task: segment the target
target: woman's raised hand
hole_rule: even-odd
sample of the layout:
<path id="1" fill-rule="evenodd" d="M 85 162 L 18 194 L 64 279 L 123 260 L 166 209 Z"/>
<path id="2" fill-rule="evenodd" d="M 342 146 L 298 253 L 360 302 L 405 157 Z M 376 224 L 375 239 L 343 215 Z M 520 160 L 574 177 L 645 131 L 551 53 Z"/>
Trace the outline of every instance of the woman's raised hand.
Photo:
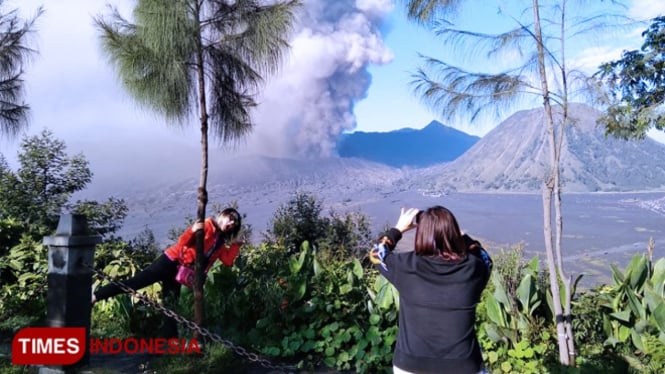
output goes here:
<path id="1" fill-rule="evenodd" d="M 196 233 L 199 229 L 200 230 L 204 228 L 204 223 L 199 221 L 198 221 L 194 223 L 192 227 L 192 232 Z"/>
<path id="2" fill-rule="evenodd" d="M 394 227 L 403 233 L 415 227 L 413 221 L 415 217 L 418 213 L 419 209 L 414 208 L 410 208 L 405 211 L 405 208 L 401 208 L 401 213 L 397 223 Z"/>

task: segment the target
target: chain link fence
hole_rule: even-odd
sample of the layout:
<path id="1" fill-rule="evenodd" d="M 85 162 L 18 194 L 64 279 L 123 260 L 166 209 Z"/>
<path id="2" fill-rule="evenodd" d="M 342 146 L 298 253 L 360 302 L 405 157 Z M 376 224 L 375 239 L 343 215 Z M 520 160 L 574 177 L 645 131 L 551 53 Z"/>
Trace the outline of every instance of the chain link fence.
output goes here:
<path id="1" fill-rule="evenodd" d="M 210 338 L 213 342 L 221 344 L 235 353 L 235 354 L 248 360 L 259 364 L 263 367 L 281 373 L 295 373 L 297 368 L 293 366 L 274 364 L 255 353 L 248 351 L 244 348 L 236 345 L 232 342 L 221 337 L 205 328 L 148 298 L 147 296 L 138 292 L 119 281 L 113 279 L 104 273 L 92 267 L 91 265 L 84 262 L 82 265 L 89 269 L 102 278 L 119 287 L 125 292 L 130 294 L 136 297 L 143 303 L 184 325 L 191 330 L 195 331 L 202 336 Z"/>

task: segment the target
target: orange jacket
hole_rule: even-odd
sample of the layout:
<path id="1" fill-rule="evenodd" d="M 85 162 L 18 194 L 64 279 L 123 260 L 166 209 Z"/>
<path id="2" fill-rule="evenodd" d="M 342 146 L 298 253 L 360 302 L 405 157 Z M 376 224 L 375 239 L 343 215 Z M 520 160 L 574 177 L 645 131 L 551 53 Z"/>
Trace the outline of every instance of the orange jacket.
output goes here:
<path id="1" fill-rule="evenodd" d="M 194 263 L 196 256 L 196 237 L 195 233 L 190 226 L 179 238 L 177 243 L 166 249 L 164 253 L 172 260 L 177 261 L 181 264 L 185 265 L 189 265 Z M 213 265 L 215 260 L 219 259 L 224 265 L 228 267 L 232 266 L 235 259 L 238 256 L 241 244 L 239 243 L 233 243 L 229 245 L 222 243 L 215 252 L 210 257 L 206 271 Z M 204 252 L 207 253 L 214 248 L 220 230 L 211 217 L 204 221 Z"/>

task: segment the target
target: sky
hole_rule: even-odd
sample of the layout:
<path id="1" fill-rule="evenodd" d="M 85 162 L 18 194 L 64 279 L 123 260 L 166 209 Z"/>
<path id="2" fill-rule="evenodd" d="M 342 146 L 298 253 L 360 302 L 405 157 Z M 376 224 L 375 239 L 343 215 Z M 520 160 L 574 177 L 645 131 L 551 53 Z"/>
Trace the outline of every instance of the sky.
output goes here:
<path id="1" fill-rule="evenodd" d="M 239 146 L 228 150 L 231 154 L 250 153 L 278 157 L 334 157 L 336 141 L 342 133 L 354 131 L 389 131 L 406 127 L 421 128 L 439 116 L 420 103 L 412 92 L 408 83 L 421 62 L 418 53 L 465 63 L 472 70 L 482 63 L 501 68 L 502 61 L 456 60 L 456 53 L 444 48 L 431 32 L 406 20 L 402 1 L 382 0 L 307 0 L 291 40 L 291 50 L 278 75 L 269 79 L 253 117 L 256 125 L 253 133 Z M 199 134 L 196 118 L 192 118 L 192 126 L 181 128 L 166 125 L 163 119 L 137 106 L 120 86 L 115 72 L 101 52 L 97 31 L 93 25 L 93 17 L 108 13 L 108 0 L 5 0 L 3 10 L 16 8 L 21 16 L 30 18 L 41 4 L 45 12 L 37 21 L 32 45 L 40 52 L 26 68 L 26 100 L 31 107 L 30 126 L 23 135 L 34 135 L 47 128 L 74 150 L 83 152 L 86 156 L 110 159 L 116 154 L 148 151 L 157 147 L 175 151 L 184 144 L 198 146 Z M 622 50 L 638 48 L 641 42 L 639 35 L 643 27 L 615 36 L 599 37 L 596 46 L 582 46 L 569 60 L 592 69 L 604 61 L 619 58 Z M 460 10 L 459 26 L 489 31 L 508 24 L 492 1 L 476 1 L 474 7 Z M 661 0 L 636 0 L 628 3 L 628 15 L 640 18 L 652 18 L 665 12 L 665 3 Z M 471 134 L 482 136 L 499 123 L 502 118 L 485 119 L 474 124 L 467 121 L 441 122 Z M 21 136 L 16 139 L 0 138 L 0 151 L 12 164 Z M 130 18 L 133 0 L 115 0 L 109 2 Z M 658 139 L 665 142 L 662 132 Z"/>

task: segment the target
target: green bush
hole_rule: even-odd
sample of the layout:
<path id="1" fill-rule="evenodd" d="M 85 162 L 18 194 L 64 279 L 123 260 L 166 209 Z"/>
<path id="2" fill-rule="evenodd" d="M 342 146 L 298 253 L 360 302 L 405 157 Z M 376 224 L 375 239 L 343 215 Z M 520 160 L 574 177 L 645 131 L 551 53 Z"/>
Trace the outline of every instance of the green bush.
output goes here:
<path id="1" fill-rule="evenodd" d="M 323 256 L 330 256 L 342 260 L 352 256 L 361 257 L 366 254 L 372 239 L 369 219 L 361 213 L 348 212 L 343 214 L 330 209 L 329 216 L 322 216 L 322 208 L 323 202 L 311 194 L 299 192 L 287 202 L 279 206 L 272 218 L 265 236 L 266 240 L 270 243 L 282 246 L 290 253 L 297 253 L 301 244 L 306 241 L 317 247 L 319 252 Z"/>
<path id="2" fill-rule="evenodd" d="M 501 250 L 499 254 L 494 256 L 494 267 L 490 280 L 490 284 L 483 294 L 481 302 L 477 309 L 478 317 L 478 337 L 483 349 L 486 366 L 493 371 L 505 373 L 539 373 L 547 361 L 549 353 L 556 350 L 553 327 L 551 321 L 551 315 L 547 306 L 547 285 L 539 266 L 538 257 L 534 257 L 528 262 L 524 259 L 522 246 L 518 246 L 509 251 Z"/>
<path id="3" fill-rule="evenodd" d="M 23 327 L 36 324 L 45 318 L 46 312 L 46 283 L 48 267 L 47 262 L 47 250 L 44 245 L 36 241 L 27 233 L 23 233 L 16 244 L 0 257 L 0 277 L 2 281 L 0 288 L 0 330 L 10 330 L 17 331 Z"/>
<path id="4" fill-rule="evenodd" d="M 91 335 L 98 337 L 153 336 L 158 329 L 162 320 L 161 315 L 150 307 L 145 305 L 132 296 L 122 294 L 107 300 L 96 303 L 93 308 L 91 320 Z M 115 280 L 123 280 L 131 277 L 152 263 L 158 254 L 152 250 L 153 246 L 140 239 L 141 247 L 134 247 L 129 243 L 116 238 L 113 238 L 97 246 L 95 253 L 95 268 Z M 139 291 L 154 301 L 160 302 L 160 284 L 156 284 Z M 108 283 L 98 275 L 93 276 L 93 288 L 95 289 Z"/>
<path id="5" fill-rule="evenodd" d="M 374 270 L 363 269 L 358 259 L 337 260 L 320 255 L 316 249 L 304 243 L 297 254 L 290 254 L 282 246 L 264 244 L 258 247 L 247 247 L 233 269 L 215 266 L 209 275 L 209 282 L 206 286 L 206 303 L 211 327 L 236 344 L 251 347 L 261 353 L 278 360 L 293 363 L 308 369 L 322 365 L 341 370 L 355 370 L 359 372 L 371 372 L 388 371 L 391 365 L 392 352 L 397 332 L 396 296 L 389 291 L 390 285 L 374 283 L 381 279 Z"/>

